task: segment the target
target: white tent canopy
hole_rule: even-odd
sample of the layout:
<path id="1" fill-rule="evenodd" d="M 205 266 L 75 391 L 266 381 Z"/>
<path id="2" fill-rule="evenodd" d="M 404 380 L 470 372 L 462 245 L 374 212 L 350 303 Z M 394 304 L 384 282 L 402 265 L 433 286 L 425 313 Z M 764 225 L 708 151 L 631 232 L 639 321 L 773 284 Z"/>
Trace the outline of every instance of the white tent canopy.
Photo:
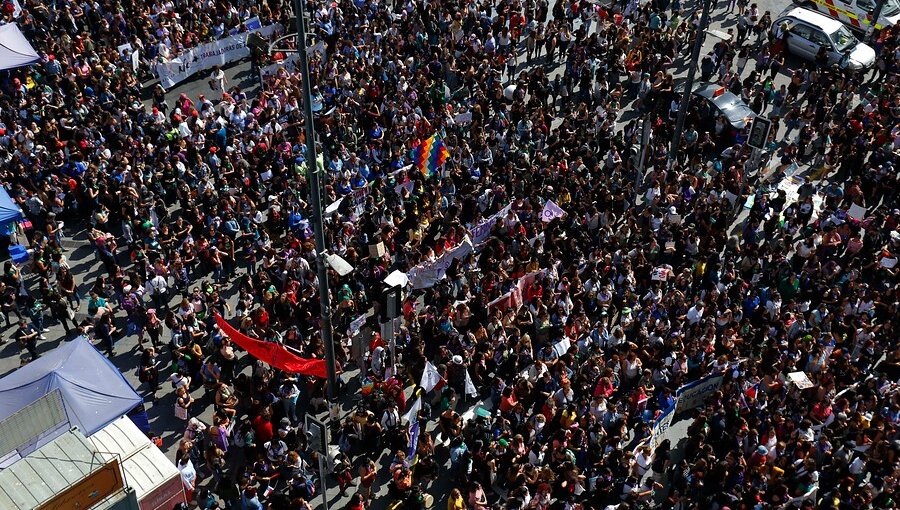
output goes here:
<path id="1" fill-rule="evenodd" d="M 0 26 L 0 70 L 10 69 L 30 65 L 39 61 L 40 57 L 19 29 L 15 23 L 10 23 L 5 25 Z"/>

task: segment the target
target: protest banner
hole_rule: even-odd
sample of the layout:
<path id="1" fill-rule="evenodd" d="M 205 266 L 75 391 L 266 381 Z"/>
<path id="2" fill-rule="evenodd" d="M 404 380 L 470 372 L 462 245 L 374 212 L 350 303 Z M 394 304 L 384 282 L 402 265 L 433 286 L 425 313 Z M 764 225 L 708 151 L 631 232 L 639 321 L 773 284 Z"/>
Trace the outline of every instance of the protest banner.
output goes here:
<path id="1" fill-rule="evenodd" d="M 163 86 L 169 88 L 189 78 L 199 72 L 210 69 L 217 65 L 222 66 L 249 56 L 251 51 L 247 45 L 248 34 L 255 33 L 267 38 L 276 32 L 280 32 L 282 28 L 280 24 L 273 24 L 243 33 L 231 35 L 215 41 L 197 46 L 186 51 L 169 61 L 157 64 L 156 71 Z"/>
<path id="2" fill-rule="evenodd" d="M 469 236 L 474 246 L 478 246 L 484 242 L 489 238 L 495 224 L 503 218 L 508 213 L 514 203 L 511 202 L 498 212 L 469 230 Z"/>
<path id="3" fill-rule="evenodd" d="M 651 281 L 667 281 L 669 274 L 669 269 L 663 266 L 659 266 L 661 267 L 654 268 L 651 274 Z"/>
<path id="4" fill-rule="evenodd" d="M 351 201 L 350 205 L 352 218 L 357 218 L 362 214 L 367 198 L 371 191 L 367 182 L 366 185 L 353 190 L 349 196 Z"/>
<path id="5" fill-rule="evenodd" d="M 362 315 L 351 322 L 348 328 L 348 336 L 352 337 L 358 333 L 361 329 L 365 323 L 368 315 Z"/>
<path id="6" fill-rule="evenodd" d="M 719 389 L 723 383 L 723 373 L 715 373 L 702 379 L 685 385 L 678 389 L 676 393 L 676 413 L 696 408 L 704 403 L 706 399 Z"/>
<path id="7" fill-rule="evenodd" d="M 490 302 L 487 305 L 489 309 L 496 308 L 502 312 L 509 308 L 517 309 L 522 304 L 521 295 L 517 288 L 513 288 L 513 289 Z"/>
<path id="8" fill-rule="evenodd" d="M 676 404 L 673 404 L 659 415 L 652 426 L 650 442 L 651 449 L 655 450 L 663 440 L 667 439 L 667 432 L 672 423 L 675 414 Z"/>
<path id="9" fill-rule="evenodd" d="M 497 308 L 501 311 L 511 308 L 516 309 L 523 304 L 523 295 L 526 289 L 539 277 L 543 277 L 547 274 L 547 270 L 543 269 L 529 273 L 520 278 L 512 289 L 508 292 L 488 303 L 488 308 Z"/>
<path id="10" fill-rule="evenodd" d="M 465 258 L 470 253 L 474 251 L 473 244 L 467 235 L 457 246 L 452 249 L 447 251 L 435 260 L 429 263 L 421 264 L 411 269 L 407 274 L 412 290 L 427 288 L 431 287 L 438 281 L 442 279 L 453 260 Z"/>
<path id="11" fill-rule="evenodd" d="M 405 190 L 409 193 L 412 194 L 415 187 L 415 181 L 407 180 L 406 182 L 399 184 L 395 186 L 395 192 L 399 195 L 401 195 L 403 190 Z"/>

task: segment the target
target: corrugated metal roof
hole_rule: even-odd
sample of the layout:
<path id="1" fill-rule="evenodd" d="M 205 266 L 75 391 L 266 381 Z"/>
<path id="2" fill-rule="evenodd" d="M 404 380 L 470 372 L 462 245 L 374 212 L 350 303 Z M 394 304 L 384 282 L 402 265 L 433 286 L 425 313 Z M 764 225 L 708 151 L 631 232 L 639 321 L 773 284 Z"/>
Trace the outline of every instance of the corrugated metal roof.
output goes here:
<path id="1" fill-rule="evenodd" d="M 133 488 L 139 500 L 160 485 L 175 476 L 181 476 L 176 467 L 128 417 L 122 417 L 94 434 L 88 439 L 96 448 L 106 461 L 118 455 L 122 463 L 125 485 Z"/>
<path id="2" fill-rule="evenodd" d="M 125 486 L 133 489 L 138 500 L 172 478 L 180 475 L 172 462 L 127 418 L 122 417 L 87 439 L 79 430 L 72 430 L 62 435 L 0 472 L 0 509 L 12 509 L 29 510 L 43 503 L 115 458 L 119 458 L 124 477 Z M 121 491 L 94 506 L 91 510 L 105 510 L 127 496 Z"/>
<path id="3" fill-rule="evenodd" d="M 108 461 L 111 457 L 109 453 L 118 454 L 123 461 L 147 446 L 153 445 L 148 437 L 127 417 L 121 417 L 92 435 L 88 439 L 98 451 L 105 455 Z"/>
<path id="4" fill-rule="evenodd" d="M 123 469 L 125 473 L 126 484 L 134 489 L 139 500 L 143 497 L 174 476 L 180 476 L 178 470 L 166 456 L 157 448 L 151 445 L 153 447 L 144 448 L 123 463 Z"/>
<path id="5" fill-rule="evenodd" d="M 59 437 L 0 472 L 0 508 L 30 509 L 46 501 L 59 492 L 85 477 L 91 472 L 104 464 L 106 460 L 96 454 L 93 445 L 79 432 L 73 430 Z M 100 505 L 96 508 L 101 508 L 106 505 Z"/>

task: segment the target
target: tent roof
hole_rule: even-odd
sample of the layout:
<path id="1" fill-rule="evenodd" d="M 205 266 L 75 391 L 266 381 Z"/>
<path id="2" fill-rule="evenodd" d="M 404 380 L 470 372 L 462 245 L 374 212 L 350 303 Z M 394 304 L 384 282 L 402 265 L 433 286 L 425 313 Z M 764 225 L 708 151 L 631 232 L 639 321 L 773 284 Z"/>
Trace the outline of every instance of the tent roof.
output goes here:
<path id="1" fill-rule="evenodd" d="M 13 201 L 5 188 L 0 185 L 0 226 L 6 225 L 12 222 L 20 220 L 24 217 L 21 208 Z"/>
<path id="2" fill-rule="evenodd" d="M 10 23 L 5 25 L 0 26 L 0 70 L 10 69 L 29 65 L 40 61 L 40 57 L 36 52 L 15 23 Z"/>
<path id="3" fill-rule="evenodd" d="M 83 335 L 62 345 L 0 380 L 0 422 L 54 389 L 59 389 L 69 422 L 88 436 L 93 434 L 142 403 L 142 399 L 113 364 L 95 348 Z"/>

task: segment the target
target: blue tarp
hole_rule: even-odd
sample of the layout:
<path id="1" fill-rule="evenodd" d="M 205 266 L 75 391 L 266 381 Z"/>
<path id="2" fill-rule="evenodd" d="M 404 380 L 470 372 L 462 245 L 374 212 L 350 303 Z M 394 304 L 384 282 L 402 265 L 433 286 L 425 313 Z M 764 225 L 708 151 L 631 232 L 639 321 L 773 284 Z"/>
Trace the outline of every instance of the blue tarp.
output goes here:
<path id="1" fill-rule="evenodd" d="M 88 437 L 143 403 L 142 399 L 117 368 L 82 335 L 71 342 L 65 343 L 0 380 L 0 422 L 54 389 L 59 389 L 70 425 L 76 426 Z"/>
<path id="2" fill-rule="evenodd" d="M 0 187 L 0 227 L 4 227 L 12 223 L 20 220 L 24 218 L 23 214 L 19 206 L 13 201 L 4 187 Z"/>

